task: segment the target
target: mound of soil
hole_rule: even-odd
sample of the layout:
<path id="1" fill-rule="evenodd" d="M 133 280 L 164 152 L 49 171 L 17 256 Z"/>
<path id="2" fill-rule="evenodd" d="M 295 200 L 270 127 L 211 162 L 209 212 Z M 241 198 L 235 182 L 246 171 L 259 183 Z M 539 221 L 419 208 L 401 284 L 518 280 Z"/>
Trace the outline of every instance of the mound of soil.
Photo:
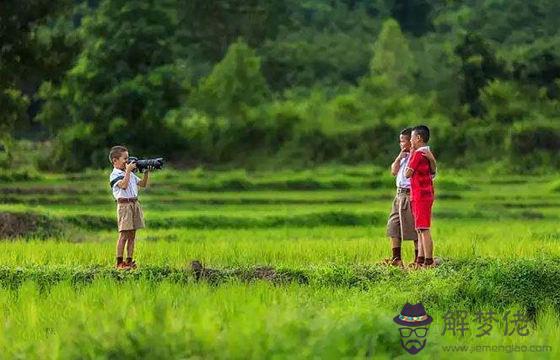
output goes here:
<path id="1" fill-rule="evenodd" d="M 190 269 L 195 276 L 195 280 L 199 281 L 203 280 L 212 283 L 217 283 L 227 278 L 236 278 L 248 282 L 259 280 L 266 280 L 275 283 L 280 283 L 292 281 L 297 281 L 301 283 L 307 282 L 307 279 L 303 279 L 299 274 L 289 274 L 269 266 L 259 266 L 250 268 L 238 269 L 212 269 L 205 267 L 198 259 L 190 262 Z"/>
<path id="2" fill-rule="evenodd" d="M 61 221 L 42 215 L 30 213 L 20 213 L 0 212 L 0 239 L 5 239 L 21 237 L 36 237 L 43 238 L 53 236 L 62 233 L 62 225 Z"/>

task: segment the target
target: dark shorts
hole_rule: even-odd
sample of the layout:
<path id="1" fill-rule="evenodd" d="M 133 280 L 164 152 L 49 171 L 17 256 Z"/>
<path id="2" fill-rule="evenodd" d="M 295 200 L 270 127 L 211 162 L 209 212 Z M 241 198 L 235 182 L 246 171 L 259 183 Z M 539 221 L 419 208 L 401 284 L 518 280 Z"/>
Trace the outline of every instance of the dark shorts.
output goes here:
<path id="1" fill-rule="evenodd" d="M 393 202 L 387 225 L 387 236 L 404 240 L 412 240 L 416 241 L 418 237 L 416 230 L 415 232 L 414 220 L 410 203 L 410 194 L 404 193 L 397 193 Z"/>

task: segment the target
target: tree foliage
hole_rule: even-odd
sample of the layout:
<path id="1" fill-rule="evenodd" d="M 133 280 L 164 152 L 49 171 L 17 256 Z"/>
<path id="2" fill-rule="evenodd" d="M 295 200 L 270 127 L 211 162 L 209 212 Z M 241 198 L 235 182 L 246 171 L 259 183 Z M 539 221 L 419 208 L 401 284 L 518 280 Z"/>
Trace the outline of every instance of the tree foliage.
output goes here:
<path id="1" fill-rule="evenodd" d="M 515 157 L 522 153 L 528 171 L 553 166 L 560 95 L 560 37 L 557 20 L 560 15 L 560 3 L 553 0 L 468 1 L 416 0 L 303 0 L 215 0 L 114 0 L 8 1 L 0 3 L 0 94 L 2 142 L 9 147 L 12 136 L 53 141 L 52 152 L 45 153 L 46 163 L 59 170 L 106 165 L 106 150 L 119 142 L 128 145 L 136 155 L 162 155 L 183 164 L 236 165 L 282 164 L 307 165 L 329 161 L 386 163 L 395 151 L 395 137 L 403 126 L 425 123 L 433 129 L 433 149 L 444 163 L 462 167 L 489 161 L 511 169 Z M 519 141 L 535 145 L 531 147 L 519 146 Z"/>

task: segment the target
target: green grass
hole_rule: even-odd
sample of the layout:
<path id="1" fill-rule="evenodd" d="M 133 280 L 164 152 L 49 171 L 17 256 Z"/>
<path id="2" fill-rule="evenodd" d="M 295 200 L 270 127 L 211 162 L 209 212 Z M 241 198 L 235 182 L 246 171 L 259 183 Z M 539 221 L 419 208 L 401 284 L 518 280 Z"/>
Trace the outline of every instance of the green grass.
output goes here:
<path id="1" fill-rule="evenodd" d="M 146 229 L 138 233 L 137 256 L 139 261 L 156 265 L 182 266 L 192 259 L 200 259 L 209 265 L 222 266 L 250 265 L 255 264 L 284 266 L 337 264 L 373 264 L 389 254 L 389 242 L 385 237 L 384 226 L 370 227 L 359 226 L 355 227 L 282 228 L 266 229 Z M 499 226 L 481 228 L 480 221 L 435 220 L 433 233 L 437 254 L 447 259 L 469 259 L 481 257 L 492 259 L 505 259 L 555 257 L 560 257 L 560 231 L 555 223 L 546 221 L 533 221 L 533 225 L 517 221 L 501 222 Z M 74 263 L 108 266 L 113 260 L 114 243 L 117 236 L 116 231 L 74 233 L 71 237 L 0 242 L 0 263 L 15 266 L 19 265 L 50 264 L 70 265 Z M 406 241 L 403 250 L 408 258 L 412 258 L 412 242 Z"/>
<path id="2" fill-rule="evenodd" d="M 179 284 L 167 281 L 155 284 L 151 281 L 142 279 L 117 285 L 111 280 L 100 280 L 77 290 L 72 284 L 64 282 L 44 292 L 31 282 L 25 283 L 17 290 L 0 290 L 0 303 L 5 315 L 0 345 L 5 357 L 76 358 L 188 358 L 193 357 L 216 358 L 325 358 L 358 357 L 393 358 L 404 353 L 400 347 L 397 326 L 391 321 L 403 297 L 378 297 L 379 289 L 339 288 L 341 287 L 287 285 L 280 287 L 261 282 L 251 284 L 227 283 L 217 287 L 205 284 Z M 468 343 L 473 344 L 512 345 L 555 344 L 560 333 L 554 311 L 546 308 L 539 316 L 528 337 L 500 335 L 502 328 L 496 327 L 489 337 L 479 338 L 469 332 L 465 338 L 451 335 L 442 335 L 443 324 L 435 322 L 431 326 L 426 349 L 417 357 L 424 358 L 440 358 L 449 356 L 443 349 L 444 345 Z M 429 311 L 432 317 L 441 319 L 448 309 L 431 307 Z M 487 358 L 489 354 L 458 353 L 453 358 Z M 540 354 L 539 358 L 557 358 L 559 352 L 553 345 L 552 352 Z M 497 358 L 511 358 L 513 354 L 497 353 Z"/>
<path id="3" fill-rule="evenodd" d="M 138 232 L 135 257 L 140 269 L 125 274 L 112 269 L 117 233 L 115 207 L 107 183 L 108 172 L 88 171 L 81 174 L 36 174 L 22 179 L 5 172 L 6 180 L 0 186 L 0 213 L 9 217 L 18 237 L 0 240 L 0 309 L 4 315 L 0 328 L 0 352 L 4 358 L 270 358 L 339 358 L 358 357 L 391 358 L 408 355 L 400 348 L 397 328 L 392 319 L 406 302 L 422 302 L 434 318 L 427 347 L 417 358 L 557 358 L 560 352 L 558 344 L 560 300 L 556 287 L 560 280 L 560 231 L 558 227 L 560 199 L 555 176 L 492 178 L 476 174 L 447 173 L 437 177 L 433 229 L 436 255 L 443 257 L 443 265 L 435 270 L 413 272 L 379 266 L 379 261 L 391 255 L 384 227 L 394 194 L 393 181 L 385 169 L 338 166 L 299 172 L 256 173 L 195 170 L 188 172 L 166 170 L 152 175 L 152 186 L 140 194 L 148 227 Z M 464 339 L 441 335 L 445 312 L 456 309 L 497 311 L 520 310 L 531 318 L 531 337 L 505 337 L 496 330 L 492 336 L 479 338 L 471 334 Z M 551 353 L 446 353 L 443 346 L 458 344 L 477 345 L 551 345 Z M 188 265 L 194 259 L 217 271 L 197 282 Z M 404 243 L 404 260 L 412 260 L 412 243 Z M 273 272 L 262 281 L 259 268 Z"/>

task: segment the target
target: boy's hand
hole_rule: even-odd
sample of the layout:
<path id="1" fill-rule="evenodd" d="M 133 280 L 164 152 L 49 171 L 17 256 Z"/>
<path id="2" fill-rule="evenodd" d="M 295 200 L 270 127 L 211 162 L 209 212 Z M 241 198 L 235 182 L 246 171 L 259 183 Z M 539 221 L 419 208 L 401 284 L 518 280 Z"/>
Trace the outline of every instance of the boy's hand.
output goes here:
<path id="1" fill-rule="evenodd" d="M 435 174 L 437 170 L 437 166 L 435 158 L 433 154 L 430 150 L 426 149 L 424 149 L 420 151 L 422 152 L 422 153 L 427 159 L 430 163 L 430 171 L 432 175 L 436 175 Z"/>
<path id="2" fill-rule="evenodd" d="M 423 150 L 420 150 L 427 159 L 428 157 L 428 160 L 435 160 L 435 158 L 433 154 L 430 150 L 426 149 L 421 149 Z"/>
<path id="3" fill-rule="evenodd" d="M 147 187 L 149 175 L 150 170 L 154 169 L 153 168 L 152 166 L 149 166 L 145 168 L 143 172 L 143 178 L 139 181 L 138 186 L 143 187 L 143 188 Z"/>
<path id="4" fill-rule="evenodd" d="M 126 171 L 129 172 L 134 171 L 132 170 L 136 169 L 136 163 L 133 162 L 131 163 L 126 164 Z"/>
<path id="5" fill-rule="evenodd" d="M 409 154 L 409 152 L 404 150 L 400 150 L 402 151 L 400 152 L 398 157 L 399 159 L 400 160 L 401 160 Z"/>

